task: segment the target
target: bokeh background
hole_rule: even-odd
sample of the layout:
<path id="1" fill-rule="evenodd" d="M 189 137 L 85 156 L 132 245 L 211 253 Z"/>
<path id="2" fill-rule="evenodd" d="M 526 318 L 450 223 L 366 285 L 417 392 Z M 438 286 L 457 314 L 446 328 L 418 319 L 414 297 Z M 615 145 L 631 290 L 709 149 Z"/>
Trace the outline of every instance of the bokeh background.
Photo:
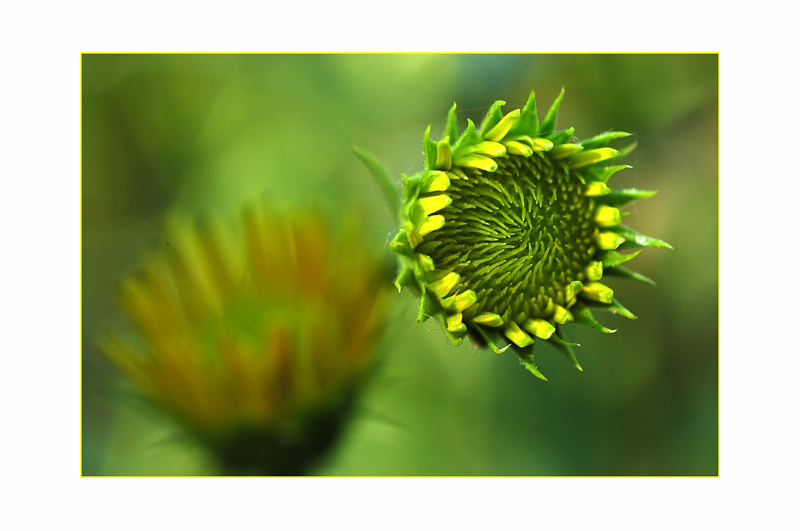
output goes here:
<path id="1" fill-rule="evenodd" d="M 521 107 L 533 89 L 542 114 L 563 86 L 566 91 L 557 126 L 575 128 L 580 139 L 608 129 L 631 131 L 638 146 L 628 161 L 635 167 L 612 177 L 614 186 L 659 190 L 653 198 L 633 204 L 626 225 L 671 243 L 675 250 L 646 249 L 631 266 L 657 281 L 657 287 L 615 279 L 609 283 L 638 321 L 600 313 L 601 321 L 619 332 L 607 336 L 575 325 L 567 328 L 584 371 L 576 371 L 554 348 L 537 346 L 537 364 L 550 381 L 542 382 L 523 369 L 513 354 L 496 355 L 466 344 L 454 348 L 435 323 L 414 324 L 417 300 L 409 293 L 401 293 L 378 349 L 379 366 L 340 444 L 316 473 L 339 476 L 630 476 L 716 476 L 718 467 L 718 55 L 454 55 L 370 55 L 82 55 L 82 95 L 82 475 L 204 475 L 211 467 L 203 452 L 176 437 L 175 424 L 127 397 L 121 376 L 99 352 L 96 340 L 105 332 L 126 327 L 112 297 L 118 283 L 148 251 L 164 245 L 163 224 L 169 213 L 233 216 L 245 202 L 265 196 L 285 206 L 314 204 L 358 210 L 371 222 L 365 226 L 376 246 L 387 247 L 393 229 L 392 216 L 368 171 L 351 152 L 354 144 L 373 152 L 398 176 L 422 168 L 421 136 L 428 124 L 438 139 L 450 106 L 457 101 L 460 119 L 478 121 L 496 98 L 507 101 L 506 110 Z"/>

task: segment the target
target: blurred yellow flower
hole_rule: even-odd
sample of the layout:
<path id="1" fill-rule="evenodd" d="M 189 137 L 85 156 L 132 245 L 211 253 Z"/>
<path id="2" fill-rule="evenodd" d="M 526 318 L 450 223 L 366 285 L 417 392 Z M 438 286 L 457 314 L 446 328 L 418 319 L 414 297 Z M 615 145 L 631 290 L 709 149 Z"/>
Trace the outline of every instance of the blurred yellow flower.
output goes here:
<path id="1" fill-rule="evenodd" d="M 225 474 L 302 475 L 336 440 L 358 391 L 373 364 L 373 348 L 388 307 L 387 278 L 392 278 L 361 237 L 358 225 L 351 219 L 335 231 L 319 213 L 281 217 L 264 205 L 249 207 L 234 228 L 215 224 L 176 225 L 164 250 L 144 263 L 141 271 L 122 282 L 120 305 L 137 330 L 138 337 L 109 336 L 103 343 L 103 350 L 141 389 L 146 397 L 178 419 L 219 458 Z"/>

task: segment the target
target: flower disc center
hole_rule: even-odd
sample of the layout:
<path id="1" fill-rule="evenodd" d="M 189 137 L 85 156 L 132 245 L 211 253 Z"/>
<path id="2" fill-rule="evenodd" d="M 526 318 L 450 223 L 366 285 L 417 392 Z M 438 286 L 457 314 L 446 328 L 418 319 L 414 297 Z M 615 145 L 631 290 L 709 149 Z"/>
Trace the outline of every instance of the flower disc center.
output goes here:
<path id="1" fill-rule="evenodd" d="M 419 251 L 430 255 L 437 270 L 454 271 L 461 277 L 455 293 L 473 289 L 478 300 L 470 313 L 491 312 L 511 319 L 540 317 L 548 318 L 554 303 L 565 307 L 570 304 L 568 289 L 570 282 L 583 279 L 583 270 L 590 262 L 594 249 L 593 233 L 597 230 L 593 218 L 593 201 L 582 193 L 585 184 L 566 165 L 539 153 L 529 157 L 512 155 L 498 160 L 498 169 L 490 174 L 472 168 L 451 173 L 447 192 L 453 202 L 441 212 L 446 221 L 444 227 L 427 236 Z"/>

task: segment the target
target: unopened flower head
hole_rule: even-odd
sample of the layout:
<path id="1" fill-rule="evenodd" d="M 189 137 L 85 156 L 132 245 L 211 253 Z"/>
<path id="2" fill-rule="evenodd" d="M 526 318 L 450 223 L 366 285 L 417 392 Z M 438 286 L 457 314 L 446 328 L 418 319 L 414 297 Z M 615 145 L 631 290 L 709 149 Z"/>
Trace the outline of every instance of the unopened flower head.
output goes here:
<path id="1" fill-rule="evenodd" d="M 608 164 L 633 149 L 632 145 L 620 151 L 606 145 L 630 134 L 621 132 L 605 132 L 581 142 L 574 139 L 574 129 L 555 131 L 557 113 L 563 94 L 563 90 L 540 123 L 532 92 L 524 108 L 502 113 L 503 100 L 493 103 L 479 129 L 471 120 L 459 135 L 453 104 L 442 140 L 431 139 L 429 126 L 423 137 L 425 169 L 412 176 L 403 176 L 402 227 L 390 246 L 401 258 L 402 269 L 396 281 L 397 288 L 410 287 L 422 296 L 417 322 L 436 317 L 453 343 L 459 345 L 466 335 L 499 353 L 511 347 L 530 371 L 544 380 L 533 360 L 533 345 L 546 340 L 561 350 L 576 367 L 581 369 L 561 328 L 568 323 L 584 324 L 606 333 L 613 331 L 595 321 L 591 309 L 599 307 L 632 319 L 634 315 L 618 302 L 604 278 L 612 275 L 652 282 L 622 265 L 641 252 L 621 253 L 623 249 L 669 245 L 623 226 L 621 207 L 631 200 L 648 197 L 656 193 L 633 189 L 614 190 L 607 185 L 610 177 L 628 165 Z"/>
<path id="2" fill-rule="evenodd" d="M 139 273 L 124 280 L 119 300 L 138 333 L 136 337 L 111 336 L 104 344 L 105 353 L 137 384 L 149 399 L 176 417 L 194 436 L 211 448 L 229 472 L 268 475 L 304 473 L 311 462 L 325 452 L 336 437 L 354 397 L 372 365 L 374 343 L 383 323 L 388 303 L 383 262 L 370 253 L 353 222 L 336 233 L 320 214 L 281 217 L 265 206 L 250 207 L 235 227 L 186 225 L 172 231 L 169 246 L 144 264 Z"/>

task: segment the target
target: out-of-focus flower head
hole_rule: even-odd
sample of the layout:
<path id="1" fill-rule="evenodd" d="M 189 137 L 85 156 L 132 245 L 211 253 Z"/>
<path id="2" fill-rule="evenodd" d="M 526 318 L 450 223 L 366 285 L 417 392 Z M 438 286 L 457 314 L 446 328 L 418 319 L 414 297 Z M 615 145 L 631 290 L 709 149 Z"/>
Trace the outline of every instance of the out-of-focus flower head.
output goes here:
<path id="1" fill-rule="evenodd" d="M 167 247 L 144 263 L 139 271 L 123 281 L 119 297 L 122 308 L 138 333 L 134 336 L 112 335 L 104 341 L 103 350 L 138 386 L 147 398 L 177 419 L 219 459 L 225 474 L 298 475 L 307 473 L 336 440 L 373 365 L 375 343 L 383 324 L 388 306 L 385 265 L 369 248 L 357 223 L 349 219 L 334 228 L 321 213 L 278 215 L 265 204 L 249 207 L 235 225 L 183 223 L 173 226 Z"/>

